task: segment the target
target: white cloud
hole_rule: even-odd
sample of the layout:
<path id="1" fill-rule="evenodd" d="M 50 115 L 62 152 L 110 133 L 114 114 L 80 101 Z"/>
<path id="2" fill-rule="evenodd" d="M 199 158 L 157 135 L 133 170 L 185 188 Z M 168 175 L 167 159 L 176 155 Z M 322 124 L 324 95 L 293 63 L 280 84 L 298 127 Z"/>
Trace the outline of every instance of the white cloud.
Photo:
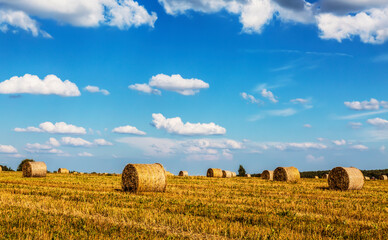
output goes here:
<path id="1" fill-rule="evenodd" d="M 358 122 L 349 122 L 349 126 L 354 129 L 359 129 L 362 125 L 362 123 Z"/>
<path id="2" fill-rule="evenodd" d="M 57 76 L 53 75 L 48 75 L 42 80 L 36 75 L 25 74 L 23 77 L 19 77 L 15 76 L 11 78 L 0 83 L 0 94 L 30 94 L 53 95 L 57 95 L 65 97 L 72 97 L 81 95 L 79 90 L 77 86 L 73 83 L 68 80 L 62 81 Z"/>
<path id="3" fill-rule="evenodd" d="M 275 103 L 279 102 L 278 101 L 275 97 L 272 92 L 266 89 L 264 89 L 261 91 L 261 95 L 266 98 L 270 100 L 271 102 Z"/>
<path id="4" fill-rule="evenodd" d="M 222 135 L 226 133 L 226 129 L 213 123 L 188 123 L 190 122 L 183 123 L 180 117 L 170 118 L 165 118 L 162 114 L 152 114 L 153 119 L 152 124 L 158 129 L 163 129 L 170 133 L 181 135 Z"/>
<path id="5" fill-rule="evenodd" d="M 272 116 L 279 116 L 284 117 L 291 116 L 297 113 L 297 111 L 295 109 L 291 108 L 286 108 L 288 109 L 272 110 L 268 111 L 267 113 Z"/>
<path id="6" fill-rule="evenodd" d="M 368 147 L 364 145 L 358 144 L 359 145 L 354 145 L 349 148 L 359 150 L 361 151 L 370 149 Z"/>
<path id="7" fill-rule="evenodd" d="M 110 142 L 104 139 L 96 139 L 92 142 L 96 145 L 99 146 L 111 146 L 114 145 Z"/>
<path id="8" fill-rule="evenodd" d="M 310 154 L 306 156 L 306 158 L 307 162 L 314 163 L 318 162 L 322 162 L 324 159 L 324 157 L 323 156 L 317 157 L 314 156 Z"/>
<path id="9" fill-rule="evenodd" d="M 62 137 L 61 140 L 62 144 L 65 145 L 77 147 L 88 147 L 92 146 L 92 143 L 88 141 L 81 138 L 66 137 Z"/>
<path id="10" fill-rule="evenodd" d="M 86 152 L 81 152 L 83 153 L 78 153 L 78 156 L 85 157 L 93 157 L 93 154 Z"/>
<path id="11" fill-rule="evenodd" d="M 336 145 L 339 146 L 346 145 L 347 144 L 346 140 L 342 139 L 343 140 L 335 140 L 331 141 Z"/>
<path id="12" fill-rule="evenodd" d="M 112 132 L 117 133 L 127 134 L 140 135 L 146 135 L 146 133 L 137 129 L 138 128 L 128 125 L 124 126 L 122 126 L 114 128 L 112 131 Z"/>
<path id="13" fill-rule="evenodd" d="M 320 143 L 307 142 L 297 143 L 292 142 L 290 143 L 267 143 L 268 146 L 271 146 L 276 148 L 276 149 L 284 151 L 285 150 L 300 150 L 315 149 L 322 150 L 320 149 L 325 149 L 328 147 L 324 144 Z"/>
<path id="14" fill-rule="evenodd" d="M 34 37 L 40 35 L 47 38 L 52 38 L 49 34 L 44 31 L 40 30 L 38 25 L 36 21 L 30 18 L 25 12 L 16 10 L 6 9 L 0 9 L 0 23 L 1 31 L 5 33 L 9 30 L 9 27 L 18 28 L 31 33 Z M 0 1 L 0 5 L 1 3 L 3 1 Z"/>
<path id="15" fill-rule="evenodd" d="M 371 98 L 370 101 L 361 101 L 363 102 L 358 101 L 348 102 L 344 102 L 345 106 L 346 106 L 350 109 L 355 110 L 378 110 L 380 107 L 380 102 L 377 100 L 373 98 Z"/>
<path id="16" fill-rule="evenodd" d="M 35 20 L 30 19 L 30 15 L 42 19 L 49 19 L 54 20 L 61 24 L 68 24 L 80 27 L 96 27 L 102 25 L 107 25 L 121 29 L 127 29 L 133 26 L 137 27 L 142 25 L 146 25 L 153 27 L 157 17 L 155 13 L 148 13 L 146 9 L 133 0 L 69 0 L 65 1 L 61 0 L 0 0 L 0 6 L 3 7 L 2 11 L 7 13 L 6 18 L 1 16 L 5 14 L 0 12 L 0 18 L 4 24 L 21 28 L 32 33 L 35 37 L 40 31 Z"/>
<path id="17" fill-rule="evenodd" d="M 354 114 L 343 116 L 338 117 L 338 119 L 346 120 L 351 119 L 356 119 L 368 116 L 375 115 L 379 114 L 386 113 L 388 112 L 388 109 L 386 109 L 382 110 L 369 112 L 365 112 L 356 114 Z"/>
<path id="18" fill-rule="evenodd" d="M 388 127 L 388 120 L 387 120 L 380 118 L 375 118 L 373 119 L 368 119 L 367 122 L 368 123 L 371 125 L 382 128 L 384 128 Z"/>
<path id="19" fill-rule="evenodd" d="M 129 89 L 138 91 L 150 94 L 161 95 L 161 91 L 160 90 L 151 88 L 148 84 L 144 83 L 145 84 L 135 84 L 128 86 Z"/>
<path id="20" fill-rule="evenodd" d="M 291 103 L 298 104 L 298 103 L 301 104 L 306 104 L 310 101 L 308 99 L 298 98 L 290 100 Z"/>
<path id="21" fill-rule="evenodd" d="M 18 152 L 16 148 L 11 145 L 0 145 L 0 153 L 6 153 L 10 154 L 11 153 L 16 153 Z"/>
<path id="22" fill-rule="evenodd" d="M 384 145 L 379 148 L 380 152 L 385 153 L 386 147 Z"/>
<path id="23" fill-rule="evenodd" d="M 335 39 L 340 42 L 344 39 L 350 39 L 354 36 L 359 36 L 362 42 L 367 43 L 380 44 L 385 42 L 388 38 L 388 3 L 385 8 L 377 9 L 379 8 L 373 8 L 350 15 L 338 16 L 332 13 L 326 13 L 320 14 L 316 17 L 320 31 L 321 29 L 321 38 L 326 39 Z"/>
<path id="24" fill-rule="evenodd" d="M 54 138 L 51 137 L 47 143 L 48 144 L 52 145 L 52 146 L 56 147 L 60 146 L 60 144 L 58 140 Z"/>
<path id="25" fill-rule="evenodd" d="M 310 124 L 304 124 L 303 127 L 308 128 L 312 128 L 312 125 Z"/>
<path id="26" fill-rule="evenodd" d="M 54 124 L 50 122 L 44 122 L 39 125 L 39 128 L 34 127 L 20 128 L 15 128 L 14 131 L 19 132 L 44 132 L 56 134 L 86 134 L 86 130 L 82 127 L 78 127 L 74 125 L 65 123 L 66 122 L 58 122 Z"/>
<path id="27" fill-rule="evenodd" d="M 89 85 L 84 88 L 84 89 L 89 92 L 94 93 L 102 93 L 104 95 L 108 95 L 111 93 L 105 89 L 100 89 L 100 88 L 96 86 L 91 86 Z"/>
<path id="28" fill-rule="evenodd" d="M 242 96 L 242 98 L 250 102 L 250 103 L 259 104 L 262 102 L 258 99 L 257 99 L 252 95 L 248 94 L 244 92 L 243 91 L 240 95 Z"/>
<path id="29" fill-rule="evenodd" d="M 48 145 L 36 143 L 33 144 L 27 143 L 26 146 L 28 149 L 41 150 L 48 150 L 52 149 L 52 146 L 50 145 Z"/>

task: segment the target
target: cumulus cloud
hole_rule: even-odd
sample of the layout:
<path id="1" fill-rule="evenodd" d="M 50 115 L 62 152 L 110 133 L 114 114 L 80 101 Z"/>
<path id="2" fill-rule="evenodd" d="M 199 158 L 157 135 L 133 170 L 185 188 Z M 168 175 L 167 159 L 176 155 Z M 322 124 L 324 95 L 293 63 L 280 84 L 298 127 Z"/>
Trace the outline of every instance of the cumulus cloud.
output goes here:
<path id="1" fill-rule="evenodd" d="M 1 145 L 0 143 L 0 153 L 5 153 L 9 154 L 16 153 L 18 152 L 16 148 L 11 145 Z"/>
<path id="2" fill-rule="evenodd" d="M 318 150 L 325 149 L 328 147 L 326 145 L 321 143 L 307 142 L 298 143 L 296 142 L 292 142 L 290 143 L 269 143 L 266 145 L 271 146 L 276 148 L 276 149 L 284 151 L 285 150 L 299 150 L 316 149 Z"/>
<path id="3" fill-rule="evenodd" d="M 60 145 L 60 144 L 58 140 L 54 138 L 49 138 L 49 141 L 47 143 L 55 147 L 61 146 Z"/>
<path id="4" fill-rule="evenodd" d="M 309 101 L 310 100 L 301 98 L 298 98 L 290 100 L 291 103 L 298 104 L 305 104 L 309 102 Z"/>
<path id="5" fill-rule="evenodd" d="M 150 94 L 161 95 L 161 91 L 160 90 L 151 88 L 148 84 L 144 83 L 145 84 L 134 84 L 127 87 L 132 90 L 133 90 Z"/>
<path id="6" fill-rule="evenodd" d="M 15 132 L 43 132 L 57 134 L 86 134 L 86 130 L 82 127 L 78 127 L 74 125 L 65 123 L 66 122 L 58 122 L 54 124 L 51 122 L 45 122 L 40 124 L 38 128 L 37 127 L 17 128 L 14 129 Z"/>
<path id="7" fill-rule="evenodd" d="M 241 97 L 251 103 L 258 104 L 262 103 L 261 102 L 258 98 L 257 100 L 253 95 L 248 94 L 244 92 L 243 92 L 239 95 L 241 95 Z"/>
<path id="8" fill-rule="evenodd" d="M 96 145 L 99 146 L 111 146 L 114 145 L 110 142 L 104 139 L 96 139 L 92 142 Z"/>
<path id="9" fill-rule="evenodd" d="M 380 118 L 376 118 L 372 119 L 368 119 L 367 122 L 368 124 L 378 127 L 383 128 L 387 128 L 388 126 L 388 120 Z"/>
<path id="10" fill-rule="evenodd" d="M 112 132 L 117 133 L 125 134 L 142 135 L 146 135 L 146 133 L 137 129 L 138 128 L 128 125 L 124 126 L 122 126 L 114 128 L 112 131 Z"/>
<path id="11" fill-rule="evenodd" d="M 360 101 L 344 102 L 345 106 L 353 110 L 378 110 L 380 107 L 380 102 L 377 100 L 373 98 L 371 98 L 370 101 L 364 101 L 360 102 Z M 384 105 L 384 101 L 382 101 L 383 103 Z"/>
<path id="12" fill-rule="evenodd" d="M 156 114 L 152 114 L 153 119 L 152 124 L 158 129 L 163 129 L 170 133 L 180 135 L 222 135 L 226 133 L 226 129 L 213 123 L 191 123 L 189 122 L 183 123 L 180 117 L 170 118 L 166 118 L 161 114 Z"/>
<path id="13" fill-rule="evenodd" d="M 92 93 L 102 93 L 104 95 L 108 95 L 111 93 L 105 89 L 100 89 L 100 88 L 96 86 L 91 86 L 89 85 L 85 87 L 84 90 L 85 90 Z"/>
<path id="14" fill-rule="evenodd" d="M 57 0 L 0 0 L 0 24 L 19 28 L 31 32 L 35 37 L 40 33 L 45 36 L 49 36 L 48 34 L 40 30 L 36 21 L 30 18 L 31 15 L 40 19 L 49 19 L 54 20 L 61 24 L 68 24 L 79 27 L 97 27 L 101 25 L 106 25 L 122 29 L 127 29 L 130 27 L 138 27 L 142 25 L 146 25 L 153 27 L 157 17 L 155 12 L 150 13 L 142 6 L 133 0 L 71 0 L 67 1 Z"/>
<path id="15" fill-rule="evenodd" d="M 310 124 L 304 124 L 303 127 L 308 128 L 312 128 L 312 125 Z"/>
<path id="16" fill-rule="evenodd" d="M 349 148 L 353 149 L 362 151 L 370 149 L 368 147 L 364 145 L 358 144 L 359 145 L 354 145 Z"/>
<path id="17" fill-rule="evenodd" d="M 331 141 L 336 145 L 339 146 L 346 145 L 347 144 L 346 140 L 342 139 L 343 140 L 335 140 Z"/>
<path id="18" fill-rule="evenodd" d="M 130 89 L 147 93 L 151 93 L 159 95 L 162 93 L 159 89 L 176 92 L 182 95 L 194 95 L 200 91 L 201 89 L 205 89 L 209 88 L 209 84 L 199 79 L 194 78 L 188 79 L 183 78 L 180 74 L 174 74 L 170 76 L 163 74 L 159 74 L 152 77 L 148 84 L 134 84 L 129 86 Z"/>
<path id="19" fill-rule="evenodd" d="M 88 141 L 81 138 L 66 137 L 62 137 L 61 140 L 62 144 L 64 145 L 76 147 L 88 147 L 92 146 L 92 143 Z"/>
<path id="20" fill-rule="evenodd" d="M 322 156 L 317 157 L 310 154 L 306 156 L 306 158 L 307 162 L 314 163 L 318 162 L 322 162 L 324 159 L 324 157 Z"/>
<path id="21" fill-rule="evenodd" d="M 0 94 L 30 94 L 53 95 L 57 95 L 65 97 L 72 97 L 81 95 L 79 90 L 77 86 L 73 83 L 68 80 L 63 81 L 54 75 L 48 75 L 42 80 L 36 75 L 25 74 L 24 76 L 20 77 L 15 76 L 11 78 L 0 83 Z"/>
<path id="22" fill-rule="evenodd" d="M 261 95 L 266 98 L 270 100 L 271 102 L 276 103 L 279 101 L 277 100 L 272 92 L 266 89 L 264 89 L 261 91 Z"/>
<path id="23" fill-rule="evenodd" d="M 78 156 L 85 157 L 93 157 L 93 154 L 86 152 L 81 152 L 83 153 L 78 153 Z"/>

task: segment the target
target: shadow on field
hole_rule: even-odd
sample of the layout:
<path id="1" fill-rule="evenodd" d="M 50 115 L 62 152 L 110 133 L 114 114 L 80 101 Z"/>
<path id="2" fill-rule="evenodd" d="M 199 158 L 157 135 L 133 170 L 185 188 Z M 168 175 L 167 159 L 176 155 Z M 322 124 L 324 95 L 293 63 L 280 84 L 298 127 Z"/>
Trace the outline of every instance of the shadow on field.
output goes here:
<path id="1" fill-rule="evenodd" d="M 119 192 L 125 192 L 121 189 L 116 188 L 116 189 L 113 190 Z"/>
<path id="2" fill-rule="evenodd" d="M 316 189 L 325 190 L 330 190 L 329 187 L 316 187 Z"/>

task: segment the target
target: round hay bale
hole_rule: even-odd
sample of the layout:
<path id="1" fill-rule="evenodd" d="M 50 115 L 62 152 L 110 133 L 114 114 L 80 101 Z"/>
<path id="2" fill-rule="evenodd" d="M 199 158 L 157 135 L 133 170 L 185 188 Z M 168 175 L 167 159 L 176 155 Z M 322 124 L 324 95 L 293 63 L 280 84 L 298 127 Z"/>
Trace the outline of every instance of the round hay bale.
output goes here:
<path id="1" fill-rule="evenodd" d="M 325 174 L 321 177 L 324 179 L 328 179 L 329 174 Z"/>
<path id="2" fill-rule="evenodd" d="M 366 180 L 370 180 L 370 177 L 366 176 L 365 177 L 364 179 Z"/>
<path id="3" fill-rule="evenodd" d="M 273 180 L 273 175 L 274 171 L 264 170 L 261 175 L 261 178 L 267 180 Z"/>
<path id="4" fill-rule="evenodd" d="M 230 172 L 232 173 L 232 177 L 236 177 L 237 176 L 235 172 Z"/>
<path id="5" fill-rule="evenodd" d="M 328 181 L 329 187 L 332 189 L 347 190 L 361 190 L 364 184 L 364 177 L 362 173 L 359 169 L 352 167 L 348 168 L 342 167 L 337 167 L 332 169 L 329 173 Z"/>
<path id="6" fill-rule="evenodd" d="M 319 177 L 317 176 L 315 176 L 315 179 L 319 179 Z"/>
<path id="7" fill-rule="evenodd" d="M 0 166 L 0 172 L 2 172 L 2 166 Z"/>
<path id="8" fill-rule="evenodd" d="M 388 176 L 386 175 L 382 175 L 378 178 L 381 180 L 388 180 Z"/>
<path id="9" fill-rule="evenodd" d="M 68 174 L 69 172 L 69 170 L 65 168 L 59 168 L 58 171 L 58 173 L 64 174 Z"/>
<path id="10" fill-rule="evenodd" d="M 222 171 L 222 177 L 225 178 L 231 178 L 232 176 L 232 172 L 231 171 L 223 170 Z"/>
<path id="11" fill-rule="evenodd" d="M 223 178 L 221 177 L 223 177 L 223 173 L 221 169 L 213 168 L 209 168 L 207 171 L 207 177 Z"/>
<path id="12" fill-rule="evenodd" d="M 300 179 L 300 174 L 298 169 L 294 167 L 279 167 L 275 169 L 273 175 L 273 180 L 278 181 L 294 182 L 298 182 Z"/>
<path id="13" fill-rule="evenodd" d="M 122 187 L 123 191 L 134 192 L 165 192 L 167 184 L 165 172 L 164 167 L 160 164 L 127 164 L 122 173 Z"/>
<path id="14" fill-rule="evenodd" d="M 43 162 L 25 162 L 22 167 L 23 177 L 46 177 L 47 171 L 47 167 L 45 163 Z"/>
<path id="15" fill-rule="evenodd" d="M 247 175 L 245 176 L 250 178 L 251 176 L 251 174 L 245 174 Z"/>
<path id="16" fill-rule="evenodd" d="M 180 171 L 179 174 L 179 176 L 188 176 L 188 171 Z"/>

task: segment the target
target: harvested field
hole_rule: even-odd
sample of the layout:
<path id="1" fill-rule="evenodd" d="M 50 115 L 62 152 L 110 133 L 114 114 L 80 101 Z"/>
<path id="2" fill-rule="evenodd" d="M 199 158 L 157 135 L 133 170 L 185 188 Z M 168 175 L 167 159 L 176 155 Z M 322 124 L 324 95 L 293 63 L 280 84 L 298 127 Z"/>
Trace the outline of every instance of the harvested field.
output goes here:
<path id="1" fill-rule="evenodd" d="M 329 190 L 326 179 L 301 179 L 297 185 L 284 182 L 266 181 L 255 177 L 247 178 L 169 177 L 166 192 L 129 193 L 121 191 L 121 176 L 112 176 L 57 174 L 47 174 L 47 178 L 22 178 L 21 172 L 3 172 L 0 176 L 0 231 L 4 239 L 193 239 L 370 239 L 384 239 L 388 230 L 388 181 L 367 181 L 361 191 L 343 191 Z"/>

